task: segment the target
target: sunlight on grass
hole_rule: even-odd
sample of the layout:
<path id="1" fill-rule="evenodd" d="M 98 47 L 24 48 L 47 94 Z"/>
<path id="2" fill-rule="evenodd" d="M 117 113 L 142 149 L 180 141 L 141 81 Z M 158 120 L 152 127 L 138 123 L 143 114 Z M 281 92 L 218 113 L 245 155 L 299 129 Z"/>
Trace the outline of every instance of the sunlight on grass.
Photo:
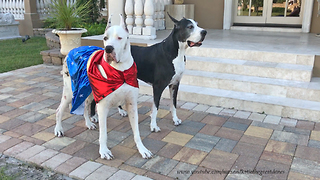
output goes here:
<path id="1" fill-rule="evenodd" d="M 32 38 L 23 43 L 21 39 L 4 40 L 0 41 L 0 73 L 31 66 L 43 63 L 42 58 L 40 54 L 40 51 L 47 50 L 48 48 L 46 45 L 46 39 L 43 37 L 30 37 Z"/>
<path id="2" fill-rule="evenodd" d="M 17 178 L 18 174 L 13 175 L 9 175 L 5 173 L 6 167 L 2 167 L 0 170 L 0 179 L 3 180 L 15 180 Z"/>

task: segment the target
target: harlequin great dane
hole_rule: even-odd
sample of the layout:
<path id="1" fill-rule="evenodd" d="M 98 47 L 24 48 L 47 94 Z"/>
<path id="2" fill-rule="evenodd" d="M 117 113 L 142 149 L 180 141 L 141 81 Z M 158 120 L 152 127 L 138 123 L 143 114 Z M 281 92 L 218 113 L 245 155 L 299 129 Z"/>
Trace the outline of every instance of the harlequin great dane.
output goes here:
<path id="1" fill-rule="evenodd" d="M 150 127 L 152 131 L 158 132 L 161 129 L 157 126 L 156 119 L 160 100 L 162 93 L 167 86 L 169 86 L 170 97 L 172 102 L 170 107 L 173 119 L 174 125 L 181 125 L 181 120 L 177 117 L 176 110 L 178 89 L 181 78 L 185 69 L 186 57 L 185 58 L 186 49 L 190 47 L 200 47 L 205 38 L 207 31 L 202 28 L 198 27 L 197 23 L 193 20 L 184 18 L 179 21 L 175 19 L 168 14 L 171 19 L 174 23 L 174 28 L 169 36 L 161 42 L 149 47 L 131 46 L 131 52 L 138 69 L 138 79 L 143 81 L 152 85 L 153 89 L 153 104 Z M 120 106 L 118 111 L 122 114 L 125 114 Z"/>
<path id="2" fill-rule="evenodd" d="M 65 60 L 62 72 L 64 85 L 62 97 L 60 105 L 57 110 L 56 115 L 56 120 L 55 135 L 60 137 L 64 135 L 61 121 L 64 111 L 68 105 L 72 100 L 72 112 L 78 113 L 82 111 L 77 108 L 90 107 L 88 104 L 94 99 L 96 103 L 97 112 L 99 120 L 99 140 L 100 146 L 99 151 L 101 158 L 112 159 L 113 155 L 107 146 L 107 117 L 109 109 L 113 106 L 118 106 L 125 103 L 128 110 L 129 119 L 131 124 L 137 149 L 143 158 L 150 158 L 152 154 L 143 144 L 141 140 L 138 125 L 138 120 L 137 101 L 139 89 L 138 90 L 137 71 L 136 66 L 131 55 L 129 35 L 122 17 L 120 26 L 111 26 L 110 18 L 104 34 L 104 51 L 96 47 L 89 46 L 76 48 L 69 53 Z M 82 110 L 88 129 L 96 129 L 95 123 L 90 122 L 88 114 L 89 108 Z M 92 91 L 87 92 L 88 84 L 90 84 Z M 85 79 L 78 83 L 76 77 L 79 79 Z M 77 99 L 82 100 L 82 102 L 76 103 Z M 83 103 L 87 103 L 86 107 Z M 87 55 L 90 58 L 86 59 Z M 73 110 L 75 106 L 77 109 Z"/>

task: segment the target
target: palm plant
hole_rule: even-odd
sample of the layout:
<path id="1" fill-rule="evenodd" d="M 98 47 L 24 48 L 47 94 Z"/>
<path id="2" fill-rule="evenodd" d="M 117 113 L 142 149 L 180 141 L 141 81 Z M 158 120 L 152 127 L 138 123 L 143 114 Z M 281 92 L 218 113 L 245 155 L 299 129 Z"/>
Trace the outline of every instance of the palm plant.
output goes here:
<path id="1" fill-rule="evenodd" d="M 104 2 L 104 0 L 90 0 L 90 3 L 88 3 L 87 12 L 87 18 L 85 20 L 86 23 L 96 23 L 98 18 L 101 16 L 100 12 L 99 3 Z M 78 5 L 85 4 L 89 1 L 85 0 L 77 0 Z"/>
<path id="2" fill-rule="evenodd" d="M 88 13 L 87 9 L 91 1 L 92 0 L 90 0 L 85 3 L 73 3 L 69 2 L 66 0 L 52 0 L 52 3 L 50 7 L 50 16 L 49 21 L 53 23 L 55 27 L 59 28 L 63 28 L 67 30 L 70 30 L 85 19 Z"/>

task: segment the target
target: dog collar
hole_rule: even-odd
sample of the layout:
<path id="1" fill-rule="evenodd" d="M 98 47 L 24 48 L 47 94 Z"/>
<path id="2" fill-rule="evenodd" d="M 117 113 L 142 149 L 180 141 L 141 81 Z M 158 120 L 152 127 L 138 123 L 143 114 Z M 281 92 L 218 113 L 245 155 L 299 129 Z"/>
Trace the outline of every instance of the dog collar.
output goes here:
<path id="1" fill-rule="evenodd" d="M 88 76 L 94 97 L 94 98 L 97 104 L 101 99 L 102 99 L 107 96 L 120 87 L 125 83 L 126 83 L 131 86 L 138 88 L 139 87 L 137 79 L 137 68 L 135 62 L 133 64 L 130 68 L 124 71 L 120 71 L 114 68 L 104 60 L 103 56 L 104 52 L 103 50 L 99 50 L 93 54 L 88 62 L 89 63 L 87 71 L 88 71 Z M 98 64 L 102 66 L 107 76 L 106 80 L 101 74 L 98 68 Z"/>

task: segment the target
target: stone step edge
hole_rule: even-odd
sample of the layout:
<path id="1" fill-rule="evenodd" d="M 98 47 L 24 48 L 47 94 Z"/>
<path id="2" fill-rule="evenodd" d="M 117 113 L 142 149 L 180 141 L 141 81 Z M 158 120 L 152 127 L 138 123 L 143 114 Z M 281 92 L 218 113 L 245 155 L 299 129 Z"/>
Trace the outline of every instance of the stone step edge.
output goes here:
<path id="1" fill-rule="evenodd" d="M 178 96 L 178 100 L 186 101 L 214 106 L 217 106 L 227 108 L 236 108 L 234 109 L 260 113 L 264 113 L 272 115 L 297 119 L 314 121 L 315 122 L 320 122 L 319 118 L 320 116 L 320 102 L 318 102 L 303 100 L 288 98 L 277 97 L 264 95 L 260 95 L 249 93 L 245 93 L 233 91 L 224 90 L 201 87 L 192 86 L 188 85 L 180 85 L 179 90 Z M 144 82 L 139 81 L 140 90 L 139 91 L 140 94 L 145 94 L 152 95 L 152 87 Z M 219 92 L 228 92 L 234 96 L 222 95 L 222 93 L 207 93 L 211 90 L 216 90 Z M 170 98 L 168 88 L 166 88 L 162 96 L 164 98 Z M 253 98 L 258 96 L 268 98 L 263 101 L 252 100 Z M 296 104 L 305 104 L 312 108 L 301 107 Z M 296 101 L 295 105 L 291 102 Z M 236 96 L 233 94 L 239 94 Z"/>
<path id="2" fill-rule="evenodd" d="M 269 85 L 282 86 L 297 88 L 300 88 L 308 90 L 319 90 L 320 92 L 320 78 L 314 77 L 312 78 L 310 82 L 306 82 L 293 80 L 280 79 L 264 77 L 254 76 L 236 74 L 224 73 L 215 72 L 203 71 L 187 69 L 184 71 L 184 75 L 182 78 L 186 75 L 191 76 L 195 76 L 207 78 L 211 78 L 225 80 L 237 81 L 241 82 L 256 83 Z"/>
<path id="3" fill-rule="evenodd" d="M 272 78 L 292 80 L 299 81 L 310 82 L 312 75 L 313 66 L 291 64 L 263 62 L 251 61 L 241 60 L 225 59 L 219 58 L 197 57 L 193 56 L 193 57 L 188 56 L 186 63 L 186 69 L 194 70 L 198 70 L 212 72 L 228 73 L 233 74 L 237 74 L 251 76 L 255 76 Z"/>
<path id="4" fill-rule="evenodd" d="M 219 89 L 236 91 L 252 93 L 256 94 L 269 95 L 279 97 L 296 98 L 299 94 L 299 99 L 303 100 L 307 100 L 320 102 L 320 87 L 319 78 L 313 78 L 310 82 L 306 82 L 287 80 L 268 78 L 260 78 L 260 77 L 236 75 L 223 73 L 216 73 L 199 71 L 191 70 L 186 70 L 181 80 L 180 84 L 196 86 L 201 86 L 209 88 L 214 88 Z"/>
<path id="5" fill-rule="evenodd" d="M 281 69 L 285 69 L 303 71 L 312 71 L 313 69 L 313 65 L 303 65 L 297 64 L 269 62 L 260 61 L 244 60 L 239 59 L 219 58 L 211 57 L 191 56 L 186 56 L 186 63 L 188 63 L 188 61 L 199 61 L 212 63 L 227 64 L 236 65 L 240 65 L 254 67 L 273 68 Z"/>
<path id="6" fill-rule="evenodd" d="M 315 54 L 300 54 L 281 52 L 264 51 L 252 50 L 236 49 L 214 48 L 207 46 L 201 46 L 203 47 L 193 48 L 188 48 L 186 52 L 187 56 L 213 57 L 219 58 L 236 59 L 249 60 L 261 62 L 280 62 L 292 64 L 309 65 L 313 66 L 315 59 Z"/>

